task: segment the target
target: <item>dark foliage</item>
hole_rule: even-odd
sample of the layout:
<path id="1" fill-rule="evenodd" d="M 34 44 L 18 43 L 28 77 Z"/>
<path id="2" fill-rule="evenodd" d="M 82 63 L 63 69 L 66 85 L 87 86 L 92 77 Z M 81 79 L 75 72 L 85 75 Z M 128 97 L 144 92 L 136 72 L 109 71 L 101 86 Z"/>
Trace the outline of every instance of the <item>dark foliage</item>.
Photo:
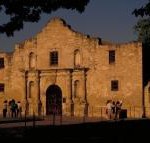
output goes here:
<path id="1" fill-rule="evenodd" d="M 141 17 L 146 16 L 150 16 L 150 0 L 144 7 L 142 6 L 141 8 L 137 9 L 134 10 L 133 13 L 136 17 L 141 16 Z"/>
<path id="2" fill-rule="evenodd" d="M 141 7 L 142 8 L 136 9 L 131 13 L 137 17 L 141 17 L 144 19 L 140 19 L 135 26 L 135 29 L 138 35 L 138 40 L 142 42 L 143 44 L 143 82 L 144 86 L 147 85 L 148 81 L 150 81 L 150 68 L 149 64 L 150 58 L 150 0 L 146 5 Z"/>
<path id="3" fill-rule="evenodd" d="M 24 22 L 38 22 L 42 13 L 50 13 L 59 9 L 60 8 L 75 10 L 76 10 L 81 13 L 82 12 L 84 11 L 85 7 L 88 3 L 91 0 L 0 0 L 0 10 L 1 14 L 3 12 L 10 17 L 10 20 L 4 24 L 0 25 L 0 33 L 6 33 L 8 37 L 9 36 L 13 36 L 14 32 L 23 28 Z"/>

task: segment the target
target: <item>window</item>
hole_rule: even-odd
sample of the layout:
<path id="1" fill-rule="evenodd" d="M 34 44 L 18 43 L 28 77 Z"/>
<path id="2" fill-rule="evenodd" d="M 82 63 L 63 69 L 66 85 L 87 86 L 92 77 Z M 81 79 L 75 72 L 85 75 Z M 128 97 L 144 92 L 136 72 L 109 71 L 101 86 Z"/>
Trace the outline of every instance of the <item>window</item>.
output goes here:
<path id="1" fill-rule="evenodd" d="M 63 103 L 66 103 L 66 99 L 67 98 L 63 97 Z"/>
<path id="2" fill-rule="evenodd" d="M 0 92 L 4 92 L 4 84 L 2 83 L 0 83 Z"/>
<path id="3" fill-rule="evenodd" d="M 112 81 L 111 82 L 111 91 L 118 91 L 119 90 L 118 81 L 119 80 L 114 80 Z"/>
<path id="4" fill-rule="evenodd" d="M 0 58 L 0 69 L 3 68 L 4 68 L 4 58 Z"/>
<path id="5" fill-rule="evenodd" d="M 50 52 L 50 65 L 58 65 L 58 52 L 56 51 L 52 52 Z"/>
<path id="6" fill-rule="evenodd" d="M 115 63 L 115 52 L 116 51 L 112 50 L 110 51 L 109 52 L 109 64 L 111 64 Z"/>

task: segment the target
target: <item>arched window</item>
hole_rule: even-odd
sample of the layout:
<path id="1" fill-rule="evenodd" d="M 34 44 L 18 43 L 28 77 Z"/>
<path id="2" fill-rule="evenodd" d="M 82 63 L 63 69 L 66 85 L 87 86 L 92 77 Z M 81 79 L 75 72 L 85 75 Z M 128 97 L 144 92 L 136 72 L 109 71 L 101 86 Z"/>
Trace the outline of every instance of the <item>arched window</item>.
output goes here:
<path id="1" fill-rule="evenodd" d="M 32 98 L 32 96 L 34 93 L 34 82 L 32 81 L 30 82 L 29 83 L 29 93 L 28 98 Z"/>
<path id="2" fill-rule="evenodd" d="M 31 69 L 35 68 L 36 60 L 35 55 L 32 51 L 29 55 L 29 68 Z"/>
<path id="3" fill-rule="evenodd" d="M 79 97 L 79 80 L 76 80 L 74 83 L 74 98 Z"/>
<path id="4" fill-rule="evenodd" d="M 81 65 L 81 58 L 80 51 L 78 49 L 74 51 L 74 66 L 76 67 L 80 67 Z"/>

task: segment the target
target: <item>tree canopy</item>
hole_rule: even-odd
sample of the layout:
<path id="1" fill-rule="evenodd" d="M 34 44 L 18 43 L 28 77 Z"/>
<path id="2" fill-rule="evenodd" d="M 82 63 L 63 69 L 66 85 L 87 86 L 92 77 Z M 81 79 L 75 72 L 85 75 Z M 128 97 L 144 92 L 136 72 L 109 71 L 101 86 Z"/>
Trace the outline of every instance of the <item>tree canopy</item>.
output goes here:
<path id="1" fill-rule="evenodd" d="M 75 10 L 76 10 L 81 13 L 84 11 L 85 7 L 89 2 L 91 0 L 0 0 L 0 14 L 4 13 L 5 15 L 9 16 L 9 20 L 5 23 L 2 23 L 0 26 L 0 33 L 4 33 L 8 36 L 13 36 L 14 32 L 14 31 L 18 31 L 22 29 L 24 25 L 24 22 L 38 22 L 42 13 L 46 13 L 50 14 L 50 13 L 59 9 L 60 8 Z"/>
<path id="2" fill-rule="evenodd" d="M 150 16 L 150 0 L 146 5 L 141 7 L 142 8 L 136 9 L 134 10 L 133 13 L 136 17 L 141 16 L 141 17 L 146 16 Z"/>
<path id="3" fill-rule="evenodd" d="M 140 40 L 142 42 L 143 46 L 143 82 L 144 86 L 147 85 L 148 81 L 150 81 L 150 70 L 149 66 L 150 56 L 150 0 L 146 5 L 141 7 L 142 8 L 136 9 L 134 10 L 132 14 L 133 14 L 137 17 L 141 17 L 135 26 L 135 29 L 138 35 L 138 40 Z"/>
<path id="4" fill-rule="evenodd" d="M 142 8 L 136 9 L 134 10 L 132 14 L 133 14 L 137 17 L 141 17 L 142 19 L 139 20 L 135 26 L 135 29 L 138 34 L 138 40 L 142 41 L 144 44 L 147 44 L 147 41 L 150 45 L 150 0 L 146 5 L 141 7 Z"/>

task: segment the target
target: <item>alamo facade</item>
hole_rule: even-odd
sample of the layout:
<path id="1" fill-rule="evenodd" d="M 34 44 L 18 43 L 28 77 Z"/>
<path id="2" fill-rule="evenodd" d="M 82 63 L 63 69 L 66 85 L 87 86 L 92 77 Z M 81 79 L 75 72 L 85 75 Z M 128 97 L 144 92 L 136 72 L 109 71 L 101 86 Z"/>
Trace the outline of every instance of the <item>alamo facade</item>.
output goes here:
<path id="1" fill-rule="evenodd" d="M 150 92 L 150 85 L 147 86 L 143 92 L 142 75 L 142 44 L 139 42 L 133 42 L 122 44 L 114 44 L 104 41 L 99 38 L 96 38 L 76 32 L 69 27 L 65 22 L 65 21 L 59 18 L 53 18 L 39 33 L 30 39 L 15 45 L 15 49 L 13 53 L 0 52 L 0 109 L 2 110 L 4 100 L 9 100 L 14 99 L 21 102 L 24 113 L 26 109 L 27 114 L 31 115 L 34 111 L 36 115 L 44 113 L 44 115 L 48 115 L 52 113 L 52 105 L 54 101 L 57 104 L 58 112 L 64 115 L 70 115 L 81 116 L 86 112 L 90 116 L 98 116 L 100 112 L 97 110 L 93 110 L 106 105 L 106 101 L 110 99 L 117 101 L 122 99 L 124 108 L 128 109 L 132 107 L 138 107 L 137 114 L 143 114 L 143 107 L 150 107 L 150 100 L 149 96 Z M 149 115 L 148 111 L 145 113 Z"/>

